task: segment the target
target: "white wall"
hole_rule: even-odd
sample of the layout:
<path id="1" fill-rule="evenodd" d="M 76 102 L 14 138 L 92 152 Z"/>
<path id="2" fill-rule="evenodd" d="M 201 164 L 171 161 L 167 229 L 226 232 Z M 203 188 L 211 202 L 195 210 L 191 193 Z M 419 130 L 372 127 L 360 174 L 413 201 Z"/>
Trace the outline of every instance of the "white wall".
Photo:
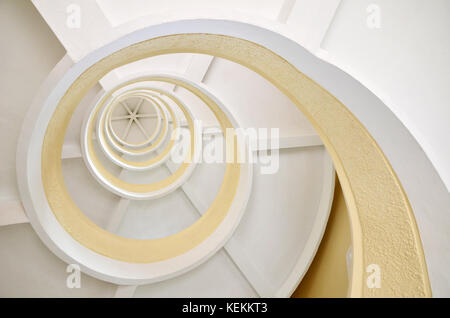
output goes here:
<path id="1" fill-rule="evenodd" d="M 0 135 L 2 139 L 0 162 L 0 200 L 14 200 L 19 198 L 16 182 L 16 152 L 17 142 L 24 116 L 39 86 L 60 59 L 64 56 L 65 52 L 63 48 L 43 19 L 29 1 L 4 0 L 0 2 L 0 36 L 2 43 L 0 51 L 0 94 L 1 98 L 0 109 Z"/>
<path id="2" fill-rule="evenodd" d="M 19 199 L 16 182 L 16 147 L 24 116 L 38 88 L 56 64 L 66 52 L 30 1 L 2 0 L 0 4 L 0 37 L 2 41 L 0 52 L 0 93 L 2 97 L 0 105 L 0 135 L 2 139 L 0 162 L 0 201 Z M 54 255 L 40 240 L 29 224 L 20 224 L 0 227 L 0 297 L 110 297 L 114 294 L 115 286 L 92 278 L 82 274 L 80 289 L 69 289 L 66 285 L 67 274 L 66 269 L 67 265 Z"/>
<path id="3" fill-rule="evenodd" d="M 80 288 L 67 288 L 66 280 L 69 275 L 66 271 L 67 265 L 50 251 L 41 241 L 32 228 L 30 224 L 21 224 L 0 227 L 0 297 L 113 297 L 116 287 L 115 285 L 101 281 L 81 273 L 81 284 Z"/>
<path id="4" fill-rule="evenodd" d="M 357 1 L 343 0 L 322 44 L 322 48 L 327 51 L 335 64 L 347 71 L 379 96 L 398 117 L 418 141 L 437 170 L 449 190 L 450 188 L 450 37 L 450 2 L 446 0 L 425 1 L 421 0 L 363 0 Z M 365 22 L 370 14 L 366 11 L 369 4 L 379 5 L 381 20 L 380 28 L 369 28 Z"/>
<path id="5" fill-rule="evenodd" d="M 176 10 L 180 11 L 185 10 L 190 10 L 194 8 L 203 9 L 210 9 L 219 11 L 231 9 L 249 14 L 256 15 L 272 20 L 276 19 L 284 1 L 285 0 L 229 0 L 225 1 L 221 0 L 167 0 L 163 1 L 157 0 L 130 0 L 124 1 L 118 0 L 97 0 L 96 2 L 112 25 L 116 26 L 141 17 L 151 15 L 159 15 L 171 11 Z"/>

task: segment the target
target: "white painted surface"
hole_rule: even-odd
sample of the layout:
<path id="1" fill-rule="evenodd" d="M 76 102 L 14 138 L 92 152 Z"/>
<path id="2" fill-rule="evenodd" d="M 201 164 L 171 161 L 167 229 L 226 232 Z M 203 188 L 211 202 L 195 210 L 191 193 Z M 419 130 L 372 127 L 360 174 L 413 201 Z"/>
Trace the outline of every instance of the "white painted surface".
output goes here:
<path id="1" fill-rule="evenodd" d="M 273 175 L 264 175 L 258 174 L 257 170 L 253 181 L 254 187 L 258 192 L 258 196 L 253 192 L 246 214 L 241 222 L 246 224 L 243 237 L 238 237 L 239 229 L 245 225 L 241 224 L 225 246 L 226 254 L 239 269 L 259 296 L 266 297 L 288 297 L 294 291 L 310 264 L 323 234 L 331 206 L 334 190 L 334 170 L 330 160 L 323 147 L 289 149 L 281 151 L 282 167 L 279 172 Z M 216 179 L 220 172 L 220 165 L 198 165 L 195 175 L 196 179 L 191 179 L 183 185 L 182 189 L 199 214 L 203 214 L 208 205 L 207 201 L 210 193 L 214 198 L 215 192 L 207 188 L 206 180 Z M 281 279 L 273 276 L 273 271 L 286 277 Z M 275 249 L 268 245 L 266 240 L 274 241 Z M 252 241 L 258 245 L 249 247 L 245 244 Z M 252 197 L 257 207 L 251 207 Z M 259 253 L 261 257 L 255 259 L 255 253 Z M 271 273 L 266 272 L 271 269 L 271 265 L 275 267 Z M 267 206 L 268 202 L 267 197 L 273 205 Z M 282 266 L 287 265 L 291 266 L 288 270 Z M 280 205 L 280 211 L 273 206 Z M 283 255 L 275 255 L 279 250 Z M 312 186 L 311 179 L 315 182 Z M 192 274 L 187 273 L 183 276 Z"/>
<path id="2" fill-rule="evenodd" d="M 435 191 L 433 197 L 429 196 L 427 200 L 423 201 L 423 206 L 418 209 L 422 211 L 427 211 L 428 215 L 428 219 L 424 220 L 419 220 L 419 228 L 425 221 L 429 228 L 433 229 L 436 223 L 441 223 L 441 228 L 445 229 L 445 225 L 449 223 L 445 216 L 441 215 L 436 215 L 435 211 L 445 211 L 445 207 L 448 207 L 446 199 L 442 200 L 442 192 Z M 414 169 L 418 169 L 424 171 L 429 171 L 430 167 L 425 160 L 415 160 L 412 162 L 407 162 L 403 161 L 404 165 L 409 167 L 409 170 L 407 170 L 407 173 L 404 173 L 399 177 L 404 179 L 406 175 L 412 176 Z M 419 199 L 425 195 L 421 190 L 420 184 L 413 188 L 408 185 L 418 181 L 411 177 L 411 180 L 405 182 L 404 185 L 409 196 L 411 196 Z M 426 252 L 432 250 L 432 253 L 441 254 L 442 256 L 442 249 L 436 248 L 436 244 L 432 244 L 432 240 L 429 238 L 425 240 L 425 244 Z M 447 232 L 439 232 L 438 230 L 436 234 L 434 231 L 428 231 L 429 235 L 434 235 L 436 241 L 447 242 L 449 241 L 448 238 L 445 234 Z M 441 270 L 433 270 L 436 272 L 441 272 L 437 275 L 445 275 L 447 262 L 441 262 Z M 444 278 L 435 278 L 431 280 L 435 282 L 433 284 L 434 286 L 436 281 L 441 280 L 444 288 L 440 291 L 445 290 L 445 285 L 447 280 Z M 431 180 L 436 180 L 434 176 L 430 178 L 425 180 L 419 176 L 418 177 L 419 182 L 424 182 L 424 180 L 426 185 Z M 356 44 L 354 53 L 363 52 L 363 46 Z M 411 157 L 415 158 L 418 156 L 422 156 L 423 159 L 423 154 L 419 154 L 416 152 L 411 152 Z M 381 47 L 384 49 L 393 43 L 385 41 Z M 420 200 L 412 203 L 415 208 L 417 211 L 416 207 L 421 205 Z M 342 55 L 349 53 L 344 51 L 346 48 L 342 47 L 340 52 L 342 52 Z M 373 54 L 377 54 L 376 48 L 371 48 Z M 341 18 L 340 17 L 341 21 L 348 20 L 346 16 L 345 18 Z M 432 268 L 438 268 L 435 262 Z M 433 285 L 433 291 L 436 296 L 435 289 Z M 424 231 L 423 228 L 421 228 L 422 236 Z M 347 37 L 344 33 L 346 39 L 352 41 Z M 438 202 L 436 203 L 430 202 L 433 200 Z M 351 18 L 350 24 L 354 22 Z M 352 72 L 352 74 L 357 75 L 356 72 Z M 352 47 L 350 44 L 347 48 Z M 387 103 L 387 99 L 383 98 Z M 428 241 L 428 245 L 427 247 L 426 241 Z M 359 77 L 357 78 L 363 78 L 363 76 Z M 356 18 L 357 22 L 360 21 Z M 296 2 L 301 2 L 300 0 Z M 365 83 L 367 81 L 362 81 Z M 414 144 L 414 141 L 411 142 Z M 84 43 L 88 43 L 88 41 Z"/>
<path id="3" fill-rule="evenodd" d="M 149 285 L 139 286 L 135 293 L 135 297 L 229 297 L 233 294 L 233 297 L 258 297 L 256 293 L 248 283 L 245 278 L 223 251 L 221 250 L 205 263 L 186 274 L 176 278 Z"/>
<path id="4" fill-rule="evenodd" d="M 257 150 L 277 149 L 296 148 L 320 146 L 324 144 L 323 143 L 319 136 L 315 134 L 310 134 L 312 135 L 304 134 L 306 135 L 291 136 L 279 137 L 278 145 L 274 145 L 272 138 L 267 138 L 259 140 L 258 143 Z"/>
<path id="5" fill-rule="evenodd" d="M 247 210 L 237 230 L 226 246 L 232 257 L 235 249 L 240 256 L 240 261 L 247 263 L 248 271 L 259 277 L 254 280 L 265 280 L 262 296 L 273 296 L 283 284 L 294 267 L 304 248 L 312 229 L 314 221 L 319 210 L 320 199 L 322 195 L 324 180 L 323 176 L 324 170 L 324 152 L 322 147 L 306 149 L 291 149 L 281 150 L 280 163 L 280 169 L 276 175 L 263 175 L 259 173 L 259 169 L 255 168 L 253 190 L 249 201 Z M 239 259 L 235 260 L 239 267 Z M 265 199 L 270 196 L 270 200 Z"/>
<path id="6" fill-rule="evenodd" d="M 62 160 L 62 169 L 65 183 L 71 197 L 84 214 L 96 224 L 103 228 L 106 228 L 112 213 L 119 202 L 119 197 L 106 190 L 98 184 L 98 183 L 90 174 L 81 158 L 66 160 Z"/>
<path id="7" fill-rule="evenodd" d="M 208 208 L 213 202 L 218 193 L 224 177 L 225 169 L 225 163 L 202 163 L 197 165 L 196 169 L 191 177 L 182 187 L 183 190 L 194 206 L 197 210 L 196 213 L 204 214 Z M 205 141 L 206 146 L 209 141 Z"/>
<path id="8" fill-rule="evenodd" d="M 220 58 L 215 58 L 212 63 L 206 76 L 203 81 L 209 88 L 214 90 L 219 98 L 224 102 L 240 121 L 242 127 L 246 128 L 250 127 L 257 128 L 280 128 L 279 137 L 316 134 L 311 125 L 294 104 L 280 91 L 264 78 L 252 71 L 236 63 Z"/>
<path id="9" fill-rule="evenodd" d="M 99 47 L 113 40 L 114 36 L 111 32 L 111 25 L 98 6 L 96 1 L 88 0 L 61 0 L 57 1 L 49 0 L 32 0 L 32 2 L 48 24 L 66 50 L 72 60 L 77 61 L 94 49 Z M 67 22 L 73 12 L 68 11 L 70 5 L 77 5 L 80 10 L 80 28 L 75 28 L 69 27 Z"/>
<path id="10" fill-rule="evenodd" d="M 74 142 L 73 143 L 65 142 L 63 146 L 61 158 L 64 159 L 68 159 L 81 158 L 82 154 L 81 153 L 81 148 L 79 144 Z"/>
<path id="11" fill-rule="evenodd" d="M 136 290 L 137 286 L 135 285 L 119 285 L 116 290 L 115 294 L 114 295 L 115 298 L 132 298 Z"/>
<path id="12" fill-rule="evenodd" d="M 200 54 L 192 54 L 190 62 L 188 66 L 185 71 L 185 76 L 190 79 L 197 82 L 203 82 L 203 80 L 208 71 L 211 64 L 214 58 L 213 56 Z"/>
<path id="13" fill-rule="evenodd" d="M 350 73 L 380 97 L 403 123 L 419 143 L 435 167 L 450 192 L 450 89 L 450 44 L 448 30 L 450 30 L 450 2 L 446 0 L 423 1 L 419 0 L 402 0 L 398 1 L 382 0 L 369 0 L 355 1 L 343 0 L 322 46 L 328 53 L 334 64 Z M 367 26 L 366 21 L 370 14 L 366 11 L 370 3 L 376 5 L 380 8 L 380 29 L 372 29 Z"/>
<path id="14" fill-rule="evenodd" d="M 0 135 L 2 139 L 0 162 L 0 200 L 19 200 L 19 194 L 17 188 L 15 168 L 16 150 L 21 124 L 28 108 L 34 97 L 36 91 L 53 67 L 58 63 L 65 53 L 63 48 L 55 37 L 42 18 L 29 1 L 4 0 L 0 2 L 0 36 L 2 43 L 0 51 L 0 94 L 2 98 L 0 104 Z"/>
<path id="15" fill-rule="evenodd" d="M 295 40 L 313 53 L 319 49 L 323 39 L 328 30 L 340 3 L 342 0 L 296 0 L 285 23 L 291 28 L 295 30 Z"/>
<path id="16" fill-rule="evenodd" d="M 126 77 L 128 77 L 133 74 L 142 73 L 180 73 L 184 73 L 188 68 L 191 62 L 193 55 L 184 53 L 177 54 L 169 54 L 157 56 L 152 57 L 140 60 L 134 62 L 117 68 L 115 71 L 118 77 L 116 80 Z M 161 83 L 163 88 L 173 87 L 173 84 L 167 83 Z"/>
<path id="17" fill-rule="evenodd" d="M 27 216 L 20 201 L 16 200 L 11 200 L 7 201 L 0 201 L 0 226 L 12 225 L 13 224 L 28 223 L 29 221 Z"/>
<path id="18" fill-rule="evenodd" d="M 229 0 L 225 1 L 221 0 L 192 0 L 188 1 L 180 0 L 167 0 L 163 1 L 153 0 L 128 0 L 127 2 L 119 1 L 97 0 L 98 5 L 112 25 L 115 26 L 149 15 L 158 16 L 172 11 L 198 10 L 207 9 L 217 11 L 229 10 L 231 9 L 240 12 L 260 16 L 268 19 L 275 20 L 284 1 L 282 0 Z"/>
<path id="19" fill-rule="evenodd" d="M 81 288 L 68 288 L 66 283 L 69 273 L 66 272 L 67 264 L 54 255 L 42 242 L 29 224 L 19 224 L 2 227 L 0 229 L 0 297 L 57 297 L 112 297 L 116 289 L 116 285 L 102 281 L 81 273 Z"/>
<path id="20" fill-rule="evenodd" d="M 64 143 L 72 146 L 72 150 L 75 151 L 74 147 L 80 148 L 81 133 L 81 129 L 82 125 L 85 115 L 92 106 L 92 104 L 99 94 L 100 95 L 103 91 L 101 86 L 97 84 L 89 91 L 75 110 L 70 120 L 69 125 L 66 131 Z M 69 151 L 70 147 L 65 150 Z M 64 148 L 63 150 L 63 157 L 64 155 Z"/>
<path id="21" fill-rule="evenodd" d="M 117 233 L 120 228 L 120 227 L 127 212 L 130 202 L 130 200 L 124 198 L 120 198 L 119 203 L 115 206 L 113 211 L 110 213 L 108 222 L 105 229 L 110 232 L 115 233 Z"/>
<path id="22" fill-rule="evenodd" d="M 164 237 L 178 233 L 191 225 L 198 220 L 198 216 L 193 208 L 191 204 L 182 191 L 179 189 L 158 200 L 144 201 L 134 201 L 130 202 L 127 212 L 123 219 L 120 229 L 117 233 L 121 236 L 138 239 L 154 239 Z"/>

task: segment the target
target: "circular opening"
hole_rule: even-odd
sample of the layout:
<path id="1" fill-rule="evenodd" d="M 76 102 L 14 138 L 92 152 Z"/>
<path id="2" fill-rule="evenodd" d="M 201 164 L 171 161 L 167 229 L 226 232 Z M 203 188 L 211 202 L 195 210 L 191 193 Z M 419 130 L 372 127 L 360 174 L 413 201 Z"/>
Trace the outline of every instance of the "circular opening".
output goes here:
<path id="1" fill-rule="evenodd" d="M 109 117 L 109 125 L 113 135 L 122 145 L 126 145 L 131 144 L 137 146 L 144 145 L 150 143 L 157 130 L 158 122 L 160 119 L 157 109 L 151 101 L 143 97 L 131 97 L 117 102 L 111 106 L 111 117 Z"/>

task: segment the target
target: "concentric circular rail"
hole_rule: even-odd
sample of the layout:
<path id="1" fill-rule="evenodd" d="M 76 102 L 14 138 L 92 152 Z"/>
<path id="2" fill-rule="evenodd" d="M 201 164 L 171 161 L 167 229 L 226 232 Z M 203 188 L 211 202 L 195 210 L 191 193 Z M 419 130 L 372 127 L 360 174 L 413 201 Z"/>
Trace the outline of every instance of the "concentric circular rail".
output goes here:
<path id="1" fill-rule="evenodd" d="M 26 209 L 34 229 L 49 248 L 66 262 L 80 264 L 83 271 L 97 278 L 120 284 L 144 284 L 164 280 L 186 272 L 205 261 L 227 243 L 239 250 L 232 236 L 242 217 L 250 195 L 253 172 L 251 163 L 238 161 L 238 155 L 249 151 L 246 139 L 235 131 L 240 128 L 238 120 L 207 86 L 178 75 L 150 73 L 123 79 L 112 89 L 101 94 L 86 116 L 82 129 L 81 145 L 84 162 L 93 176 L 104 188 L 121 197 L 133 200 L 155 200 L 168 195 L 182 186 L 195 170 L 202 133 L 195 123 L 196 119 L 189 106 L 181 101 L 173 92 L 157 87 L 156 83 L 169 83 L 185 89 L 202 101 L 215 116 L 224 139 L 227 153 L 233 160 L 226 162 L 224 177 L 216 197 L 203 214 L 190 226 L 175 234 L 155 239 L 133 239 L 120 236 L 98 226 L 76 204 L 64 182 L 61 159 L 64 136 L 74 111 L 98 81 L 115 68 L 149 57 L 174 53 L 201 53 L 227 59 L 244 66 L 264 77 L 286 95 L 310 121 L 322 139 L 332 159 L 342 185 L 352 224 L 353 254 L 350 296 L 429 295 L 430 290 L 423 253 L 409 202 L 392 168 L 382 151 L 367 130 L 345 106 L 320 85 L 321 68 L 300 46 L 278 34 L 258 27 L 227 21 L 194 20 L 167 23 L 140 30 L 94 52 L 68 70 L 42 102 L 29 111 L 36 116 L 28 116 L 18 154 L 23 160 L 17 163 L 24 181 L 19 184 Z M 259 287 L 262 295 L 289 296 L 302 278 L 312 260 L 325 228 L 330 205 L 324 205 L 318 212 L 303 251 L 281 285 Z M 104 164 L 104 157 L 118 167 L 140 173 L 154 169 L 169 160 L 177 146 L 188 146 L 184 158 L 167 178 L 146 183 L 135 183 L 123 179 Z M 125 102 L 133 96 L 154 105 L 157 124 L 153 133 L 148 132 L 139 120 L 139 104 L 132 110 Z M 365 268 L 374 262 L 383 268 L 383 289 L 370 289 L 365 283 Z M 128 123 L 121 137 L 112 126 L 115 106 L 123 102 L 128 114 L 123 116 Z M 128 131 L 134 122 L 145 137 L 142 142 L 127 142 Z M 181 121 L 186 121 L 189 140 L 180 139 L 176 132 L 181 128 Z M 406 265 L 408 273 L 399 273 Z"/>
<path id="2" fill-rule="evenodd" d="M 115 140 L 122 144 L 131 148 L 138 148 L 153 142 L 158 135 L 161 128 L 161 107 L 158 105 L 154 105 L 155 101 L 143 95 L 142 96 L 130 94 L 132 95 L 123 98 L 112 105 L 110 105 L 107 118 L 107 128 L 111 133 Z M 133 123 L 137 126 L 145 139 L 141 142 L 135 142 L 127 141 Z M 151 134 L 148 133 L 141 121 L 145 118 L 156 118 L 156 127 L 153 129 Z M 122 121 L 127 120 L 127 124 L 122 136 L 120 137 L 113 126 L 113 122 Z M 142 113 L 141 107 L 148 102 L 153 106 L 155 113 Z M 127 115 L 117 116 L 112 116 L 113 112 L 118 108 L 118 104 L 127 111 Z M 130 97 L 135 97 L 139 98 L 138 103 L 132 111 L 127 103 L 130 99 Z"/>

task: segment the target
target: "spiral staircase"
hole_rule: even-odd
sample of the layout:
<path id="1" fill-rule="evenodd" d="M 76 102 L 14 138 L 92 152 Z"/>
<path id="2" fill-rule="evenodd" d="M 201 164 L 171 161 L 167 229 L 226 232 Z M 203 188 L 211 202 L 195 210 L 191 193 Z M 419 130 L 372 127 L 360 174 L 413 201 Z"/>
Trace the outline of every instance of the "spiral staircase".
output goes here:
<path id="1" fill-rule="evenodd" d="M 349 75 L 325 61 L 326 53 L 319 46 L 328 29 L 321 27 L 306 36 L 288 24 L 303 1 L 283 1 L 260 4 L 244 3 L 239 11 L 221 11 L 226 4 L 213 3 L 211 9 L 196 11 L 177 3 L 151 15 L 104 1 L 79 1 L 83 27 L 72 29 L 67 26 L 61 10 L 70 7 L 70 1 L 60 1 L 54 8 L 46 0 L 2 5 L 12 16 L 8 23 L 27 17 L 28 25 L 17 27 L 25 36 L 10 72 L 35 71 L 23 83 L 19 93 L 8 93 L 21 102 L 2 115 L 2 135 L 11 154 L 5 156 L 2 172 L 0 235 L 1 296 L 126 297 L 336 297 L 413 296 L 448 295 L 447 274 L 441 272 L 446 245 L 436 251 L 436 240 L 426 235 L 428 211 L 450 207 L 450 199 L 443 182 L 414 138 L 379 98 Z M 367 269 L 374 264 L 382 268 L 382 288 L 366 283 Z M 425 181 L 419 185 L 402 163 L 410 154 L 425 168 L 413 175 Z M 341 1 L 330 1 L 316 15 L 330 24 Z M 440 215 L 431 222 L 443 239 L 447 236 L 448 215 Z M 73 270 L 81 269 L 80 288 L 68 288 L 67 281 Z M 19 81 L 3 84 L 5 90 Z M 135 2 L 147 10 L 153 6 Z M 32 58 L 24 50 L 35 50 Z M 380 128 L 380 120 L 390 129 Z"/>

